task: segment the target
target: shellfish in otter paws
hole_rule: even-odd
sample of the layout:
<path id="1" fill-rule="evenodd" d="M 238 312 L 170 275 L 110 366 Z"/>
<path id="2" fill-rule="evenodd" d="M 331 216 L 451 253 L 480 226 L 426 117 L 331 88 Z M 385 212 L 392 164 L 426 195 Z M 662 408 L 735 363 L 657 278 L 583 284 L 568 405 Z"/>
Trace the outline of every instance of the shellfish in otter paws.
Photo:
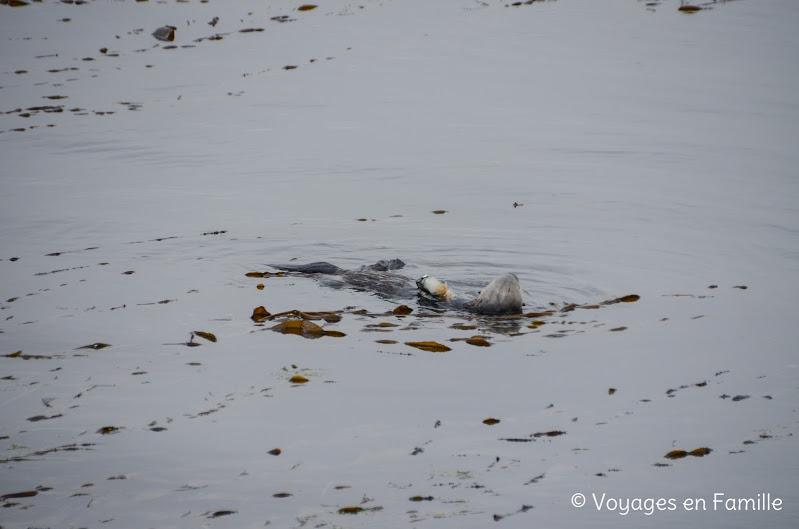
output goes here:
<path id="1" fill-rule="evenodd" d="M 417 286 L 420 292 L 423 296 L 438 300 L 449 300 L 455 297 L 454 292 L 450 289 L 446 283 L 428 275 L 424 275 L 416 281 Z"/>

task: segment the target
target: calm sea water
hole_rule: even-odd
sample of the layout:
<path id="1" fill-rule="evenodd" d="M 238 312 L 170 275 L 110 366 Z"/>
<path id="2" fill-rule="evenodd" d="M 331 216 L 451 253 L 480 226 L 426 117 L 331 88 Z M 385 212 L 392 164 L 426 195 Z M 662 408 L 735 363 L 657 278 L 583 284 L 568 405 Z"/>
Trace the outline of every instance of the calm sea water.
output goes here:
<path id="1" fill-rule="evenodd" d="M 0 9 L 0 299 L 0 496 L 4 496 L 3 527 L 345 526 L 483 527 L 489 524 L 656 527 L 695 523 L 711 527 L 797 526 L 797 337 L 794 315 L 799 287 L 799 190 L 795 141 L 799 133 L 798 9 L 794 2 L 714 1 L 692 15 L 678 11 L 679 3 L 553 1 L 513 6 L 495 2 L 333 2 L 302 12 L 296 2 L 166 3 L 97 0 L 79 6 L 50 1 Z M 435 275 L 469 298 L 496 275 L 514 271 L 525 289 L 526 311 L 535 312 L 638 294 L 641 300 L 499 323 L 455 312 L 433 313 L 413 299 L 392 299 L 306 277 L 245 277 L 278 263 L 328 261 L 349 269 L 394 256 L 406 261 L 405 276 Z M 259 304 L 271 311 L 345 311 L 340 322 L 322 324 L 347 336 L 312 339 L 274 333 L 249 318 Z M 781 498 L 781 509 L 733 511 L 719 499 L 765 499 Z M 423 352 L 404 343 L 433 340 L 452 348 L 446 353 Z M 666 452 L 711 448 L 708 456 L 666 460 Z M 165 24 L 177 27 L 174 42 L 157 41 L 150 33 Z M 193 338 L 201 347 L 186 347 L 193 331 L 212 332 L 218 342 Z M 486 348 L 451 339 L 482 335 L 493 345 Z M 405 318 L 385 314 L 404 302 L 415 311 Z M 571 505 L 575 493 L 585 494 L 585 507 Z"/>

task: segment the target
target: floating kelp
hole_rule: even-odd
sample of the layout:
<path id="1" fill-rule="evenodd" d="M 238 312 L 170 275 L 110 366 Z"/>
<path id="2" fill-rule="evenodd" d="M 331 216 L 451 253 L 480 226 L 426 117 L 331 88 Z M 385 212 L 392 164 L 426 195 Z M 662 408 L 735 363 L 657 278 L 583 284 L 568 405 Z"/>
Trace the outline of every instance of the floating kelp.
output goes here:
<path id="1" fill-rule="evenodd" d="M 280 448 L 276 448 L 266 452 L 271 455 L 276 456 L 280 455 L 282 452 Z"/>
<path id="2" fill-rule="evenodd" d="M 712 449 L 705 447 L 700 447 L 689 452 L 684 450 L 673 450 L 664 455 L 665 458 L 670 459 L 681 459 L 687 457 L 687 456 L 702 457 L 711 453 Z"/>
<path id="3" fill-rule="evenodd" d="M 617 389 L 612 387 L 608 389 L 608 394 L 611 395 L 615 394 L 617 390 Z"/>
<path id="4" fill-rule="evenodd" d="M 19 358 L 24 360 L 37 359 L 52 359 L 53 357 L 49 355 L 42 355 L 26 354 L 19 350 L 18 352 L 2 355 L 2 357 L 11 358 Z"/>
<path id="5" fill-rule="evenodd" d="M 705 8 L 698 6 L 693 5 L 689 5 L 685 4 L 687 5 L 681 5 L 678 9 L 678 11 L 685 13 L 691 14 L 705 9 Z"/>
<path id="6" fill-rule="evenodd" d="M 424 341 L 420 342 L 405 342 L 406 345 L 426 351 L 431 352 L 446 352 L 451 350 L 451 348 L 439 343 L 432 341 Z"/>
<path id="7" fill-rule="evenodd" d="M 448 210 L 435 210 L 431 212 L 438 215 L 444 214 L 448 212 Z"/>
<path id="8" fill-rule="evenodd" d="M 32 497 L 37 495 L 39 491 L 37 490 L 30 490 L 28 491 L 19 492 L 15 493 L 11 493 L 0 495 L 0 501 L 5 501 L 9 499 L 18 499 Z"/>
<path id="9" fill-rule="evenodd" d="M 601 305 L 609 305 L 619 303 L 629 303 L 638 301 L 641 296 L 633 294 L 632 295 L 628 295 L 613 299 L 602 302 Z"/>
<path id="10" fill-rule="evenodd" d="M 323 336 L 338 337 L 342 337 L 346 335 L 338 331 L 327 331 L 323 328 L 308 320 L 291 320 L 282 322 L 270 329 L 284 334 L 291 334 L 301 336 L 305 338 L 319 338 Z"/>
<path id="11" fill-rule="evenodd" d="M 377 343 L 384 344 L 395 344 L 399 343 L 399 342 L 395 340 L 385 339 L 380 339 L 382 340 L 378 340 L 374 341 Z"/>
<path id="12" fill-rule="evenodd" d="M 287 492 L 281 492 L 271 495 L 275 498 L 287 498 L 292 496 L 292 494 Z"/>
<path id="13" fill-rule="evenodd" d="M 0 461 L 0 463 L 5 463 L 11 461 L 28 461 L 31 457 L 47 455 L 48 454 L 63 451 L 70 451 L 91 450 L 95 443 L 82 443 L 79 445 L 73 442 L 72 444 L 41 450 L 22 456 L 14 457 Z"/>
<path id="14" fill-rule="evenodd" d="M 429 501 L 433 501 L 435 497 L 431 496 L 424 496 L 416 495 L 418 496 L 413 496 L 409 498 L 409 501 L 416 502 Z"/>
<path id="15" fill-rule="evenodd" d="M 294 384 L 303 384 L 309 382 L 309 381 L 310 380 L 303 376 L 299 375 L 293 375 L 288 381 Z"/>
<path id="16" fill-rule="evenodd" d="M 392 313 L 396 315 L 408 315 L 412 313 L 414 309 L 412 309 L 406 305 L 400 305 L 393 310 Z"/>
<path id="17" fill-rule="evenodd" d="M 481 347 L 488 347 L 492 345 L 484 338 L 480 336 L 473 336 L 473 337 L 465 339 L 466 343 L 470 345 Z"/>
<path id="18" fill-rule="evenodd" d="M 529 318 L 538 318 L 550 316 L 554 315 L 554 311 L 545 311 L 541 312 L 538 312 L 526 313 L 522 315 L 522 317 Z"/>
<path id="19" fill-rule="evenodd" d="M 56 415 L 48 416 L 42 415 L 38 415 L 27 418 L 27 421 L 32 422 L 40 422 L 40 421 L 53 419 L 63 417 L 63 414 L 54 414 Z"/>
<path id="20" fill-rule="evenodd" d="M 318 7 L 317 5 L 309 4 L 304 4 L 297 8 L 298 11 L 309 11 L 314 9 Z"/>
<path id="21" fill-rule="evenodd" d="M 553 437 L 560 436 L 566 434 L 566 432 L 565 431 L 555 430 L 551 430 L 553 431 L 541 432 L 531 434 L 531 437 L 535 438 L 544 437 Z"/>
<path id="22" fill-rule="evenodd" d="M 487 425 L 492 426 L 497 424 L 500 423 L 500 420 L 495 418 L 486 418 L 488 419 L 484 419 L 482 422 Z"/>
<path id="23" fill-rule="evenodd" d="M 328 322 L 338 322 L 342 317 L 334 312 L 307 312 L 294 309 L 294 310 L 285 311 L 268 316 L 268 319 L 272 320 L 283 317 L 298 318 L 305 320 L 321 320 L 323 319 Z"/>
<path id="24" fill-rule="evenodd" d="M 106 435 L 118 433 L 121 429 L 119 427 L 111 426 L 106 426 L 99 428 L 96 433 L 103 435 Z"/>
<path id="25" fill-rule="evenodd" d="M 388 322 L 382 322 L 375 324 L 369 324 L 365 326 L 365 330 L 383 330 L 387 331 L 399 326 L 400 325 Z"/>
<path id="26" fill-rule="evenodd" d="M 271 316 L 271 314 L 262 306 L 258 306 L 260 307 L 255 308 L 251 317 L 255 322 L 259 322 Z"/>
<path id="27" fill-rule="evenodd" d="M 230 510 L 220 510 L 212 513 L 205 513 L 205 516 L 212 519 L 230 515 L 238 513 L 236 512 L 238 511 Z"/>
<path id="28" fill-rule="evenodd" d="M 211 342 L 217 342 L 217 339 L 215 335 L 211 333 L 200 331 L 194 331 L 193 334 L 200 337 L 205 339 Z"/>

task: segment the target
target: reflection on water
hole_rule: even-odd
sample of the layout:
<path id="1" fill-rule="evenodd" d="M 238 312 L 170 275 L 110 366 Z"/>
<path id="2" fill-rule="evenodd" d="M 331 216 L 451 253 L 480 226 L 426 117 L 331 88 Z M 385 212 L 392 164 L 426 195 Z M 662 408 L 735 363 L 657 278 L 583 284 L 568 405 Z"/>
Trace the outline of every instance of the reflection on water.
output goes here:
<path id="1" fill-rule="evenodd" d="M 797 292 L 797 117 L 793 2 L 717 2 L 689 15 L 673 0 L 645 6 L 544 2 L 516 5 L 466 2 L 430 6 L 419 2 L 336 3 L 298 11 L 299 4 L 243 2 L 223 8 L 212 3 L 42 2 L 2 10 L 0 249 L 0 501 L 8 526 L 191 526 L 210 523 L 235 526 L 484 526 L 495 521 L 514 524 L 618 525 L 795 526 L 796 340 L 792 316 Z M 405 260 L 408 279 L 431 273 L 468 300 L 496 276 L 513 271 L 524 289 L 525 317 L 484 318 L 372 288 L 299 275 L 247 277 L 276 263 L 330 262 L 348 271 L 391 257 Z M 714 493 L 745 499 L 764 492 L 781 499 L 784 508 L 742 513 L 713 510 Z M 676 510 L 620 513 L 624 497 L 675 499 Z M 150 34 L 162 25 L 176 26 L 175 41 L 160 42 Z M 268 330 L 305 316 L 299 335 Z M 705 498 L 706 510 L 684 509 L 685 498 Z M 601 303 L 633 292 L 641 297 L 633 303 Z M 275 316 L 256 321 L 250 317 L 259 306 Z M 665 457 L 706 447 L 702 457 Z M 578 492 L 587 498 L 581 509 L 569 501 Z M 595 506 L 594 495 L 615 500 Z"/>

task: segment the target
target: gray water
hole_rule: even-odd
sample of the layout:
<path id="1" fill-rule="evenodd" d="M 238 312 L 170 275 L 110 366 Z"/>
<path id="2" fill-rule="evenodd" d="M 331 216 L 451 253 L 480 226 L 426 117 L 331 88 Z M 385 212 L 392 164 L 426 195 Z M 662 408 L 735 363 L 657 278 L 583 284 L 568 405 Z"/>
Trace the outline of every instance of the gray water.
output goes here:
<path id="1" fill-rule="evenodd" d="M 0 421 L 0 496 L 29 491 L 26 497 L 3 497 L 2 527 L 446 527 L 617 526 L 796 527 L 797 523 L 797 328 L 794 324 L 799 272 L 799 192 L 796 141 L 799 131 L 799 6 L 789 0 L 712 2 L 693 14 L 678 11 L 679 2 L 559 0 L 512 6 L 497 2 L 333 1 L 301 13 L 296 2 L 145 2 L 96 0 L 79 6 L 50 1 L 0 8 L 0 351 Z M 467 299 L 498 274 L 515 272 L 525 291 L 525 312 L 554 311 L 553 315 L 495 321 L 455 311 L 435 312 L 414 299 L 385 297 L 308 277 L 246 277 L 280 263 L 326 261 L 348 269 L 395 256 L 406 262 L 403 276 L 435 275 Z M 261 305 L 271 311 L 340 311 L 340 322 L 315 321 L 346 336 L 311 339 L 268 331 L 279 320 L 254 323 L 251 311 Z M 780 499 L 780 508 L 732 511 L 713 499 L 764 499 Z M 641 300 L 561 312 L 567 304 L 595 305 L 631 293 Z M 167 24 L 177 27 L 175 42 L 159 42 L 150 33 Z M 435 340 L 452 350 L 428 353 L 405 343 Z M 670 460 L 665 453 L 705 447 L 709 455 Z M 481 334 L 492 346 L 479 348 L 459 339 Z M 414 310 L 408 317 L 390 314 L 401 303 Z M 192 337 L 194 331 L 212 332 L 218 342 Z M 586 496 L 585 507 L 571 505 L 576 493 Z"/>

